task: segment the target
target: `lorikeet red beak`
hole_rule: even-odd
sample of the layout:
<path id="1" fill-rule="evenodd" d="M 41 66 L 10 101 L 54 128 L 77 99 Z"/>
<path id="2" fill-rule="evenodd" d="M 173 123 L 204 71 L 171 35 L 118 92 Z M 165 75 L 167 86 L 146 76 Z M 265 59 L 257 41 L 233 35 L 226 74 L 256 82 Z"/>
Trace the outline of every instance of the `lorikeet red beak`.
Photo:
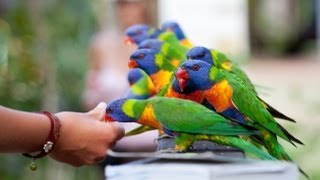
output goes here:
<path id="1" fill-rule="evenodd" d="M 128 36 L 126 36 L 124 42 L 125 40 L 125 45 L 129 46 L 133 44 L 134 44 L 134 39 Z"/>
<path id="2" fill-rule="evenodd" d="M 113 117 L 111 117 L 107 114 L 105 114 L 105 121 L 108 122 L 113 122 L 116 121 L 111 118 Z"/>
<path id="3" fill-rule="evenodd" d="M 130 69 L 138 67 L 138 65 L 136 61 L 131 59 L 128 61 L 128 66 Z"/>
<path id="4" fill-rule="evenodd" d="M 189 75 L 185 68 L 179 68 L 176 73 L 176 77 L 178 81 L 180 89 L 181 89 L 181 91 L 182 93 L 184 89 L 189 80 Z"/>

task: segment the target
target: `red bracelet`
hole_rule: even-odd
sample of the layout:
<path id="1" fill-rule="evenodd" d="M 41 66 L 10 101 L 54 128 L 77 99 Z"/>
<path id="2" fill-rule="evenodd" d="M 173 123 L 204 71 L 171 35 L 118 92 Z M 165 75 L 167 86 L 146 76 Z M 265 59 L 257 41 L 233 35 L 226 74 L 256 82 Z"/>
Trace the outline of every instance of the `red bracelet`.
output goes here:
<path id="1" fill-rule="evenodd" d="M 34 162 L 35 159 L 44 157 L 45 156 L 49 154 L 53 149 L 59 137 L 60 130 L 61 126 L 61 123 L 57 116 L 47 111 L 43 111 L 42 113 L 47 116 L 50 120 L 51 126 L 50 131 L 45 144 L 41 147 L 41 151 L 37 154 L 36 155 L 32 155 L 27 153 L 23 153 L 24 156 L 28 157 L 33 158 L 33 161 L 30 166 L 31 170 L 36 170 L 37 168 L 36 164 Z"/>

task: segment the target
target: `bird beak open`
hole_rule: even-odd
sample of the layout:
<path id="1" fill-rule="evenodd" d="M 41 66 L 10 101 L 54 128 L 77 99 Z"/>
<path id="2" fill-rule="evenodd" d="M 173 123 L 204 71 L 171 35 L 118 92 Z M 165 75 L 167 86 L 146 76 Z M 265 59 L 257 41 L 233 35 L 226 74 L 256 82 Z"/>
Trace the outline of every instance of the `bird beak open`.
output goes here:
<path id="1" fill-rule="evenodd" d="M 133 44 L 134 44 L 134 39 L 128 36 L 126 36 L 124 42 L 125 40 L 125 45 L 129 46 Z"/>
<path id="2" fill-rule="evenodd" d="M 175 74 L 179 84 L 179 86 L 181 90 L 182 93 L 184 89 L 189 80 L 189 75 L 187 71 L 186 72 L 185 68 L 181 67 L 183 68 L 179 68 L 176 73 L 177 74 Z"/>
<path id="3" fill-rule="evenodd" d="M 111 117 L 107 114 L 105 114 L 105 121 L 108 122 L 114 122 L 116 121 L 111 118 L 113 117 Z"/>
<path id="4" fill-rule="evenodd" d="M 138 65 L 136 61 L 131 59 L 128 61 L 128 66 L 130 69 L 138 67 Z"/>

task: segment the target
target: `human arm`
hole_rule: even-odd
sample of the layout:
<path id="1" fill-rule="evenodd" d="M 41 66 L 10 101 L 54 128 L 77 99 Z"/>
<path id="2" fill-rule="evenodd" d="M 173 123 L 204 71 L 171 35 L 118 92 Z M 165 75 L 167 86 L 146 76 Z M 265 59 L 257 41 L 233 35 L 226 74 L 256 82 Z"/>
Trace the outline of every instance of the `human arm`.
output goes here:
<path id="1" fill-rule="evenodd" d="M 94 109 L 86 113 L 68 112 L 62 112 L 55 114 L 60 120 L 61 122 L 60 136 L 54 148 L 49 156 L 58 161 L 70 164 L 74 166 L 80 166 L 86 164 L 94 164 L 103 159 L 106 155 L 106 151 L 110 148 L 112 148 L 116 141 L 120 139 L 123 135 L 123 129 L 116 124 L 103 122 L 104 114 L 106 105 L 103 102 Z M 38 113 L 34 113 L 19 111 L 3 107 L 0 106 L 0 153 L 21 153 L 39 151 L 39 147 L 43 146 L 50 130 L 50 122 L 47 116 Z"/>

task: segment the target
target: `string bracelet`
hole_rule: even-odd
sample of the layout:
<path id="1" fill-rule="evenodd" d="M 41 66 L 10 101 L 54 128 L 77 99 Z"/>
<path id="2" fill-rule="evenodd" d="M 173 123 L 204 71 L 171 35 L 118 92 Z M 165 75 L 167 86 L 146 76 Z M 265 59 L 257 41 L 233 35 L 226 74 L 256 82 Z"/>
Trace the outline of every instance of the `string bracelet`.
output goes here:
<path id="1" fill-rule="evenodd" d="M 35 160 L 43 157 L 49 154 L 53 149 L 59 137 L 61 125 L 61 123 L 57 116 L 47 111 L 40 112 L 47 116 L 50 120 L 51 127 L 46 141 L 44 145 L 42 145 L 39 149 L 41 148 L 40 152 L 34 155 L 27 153 L 23 153 L 23 155 L 27 157 L 32 158 L 32 163 L 31 161 L 30 169 L 33 171 L 37 170 L 37 164 L 36 166 Z"/>

